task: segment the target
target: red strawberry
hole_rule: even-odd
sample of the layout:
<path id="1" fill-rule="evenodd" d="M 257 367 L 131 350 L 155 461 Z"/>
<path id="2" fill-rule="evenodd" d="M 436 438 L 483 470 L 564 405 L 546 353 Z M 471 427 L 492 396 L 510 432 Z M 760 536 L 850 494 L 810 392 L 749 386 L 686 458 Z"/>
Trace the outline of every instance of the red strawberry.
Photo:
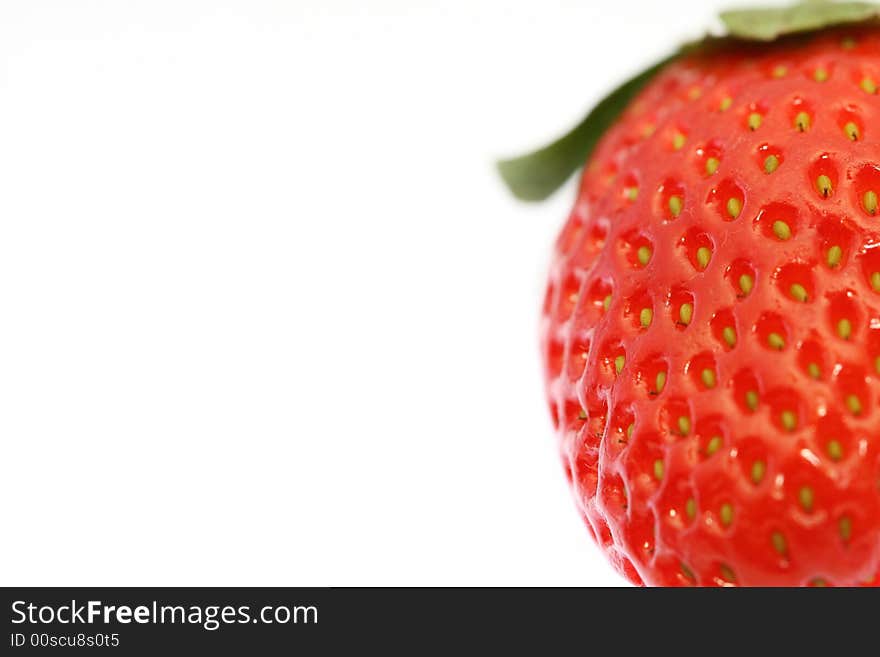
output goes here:
<path id="1" fill-rule="evenodd" d="M 880 29 L 867 25 L 819 32 L 759 45 L 732 40 L 676 59 L 655 75 L 600 141 L 586 167 L 575 206 L 558 240 L 544 306 L 543 343 L 548 396 L 566 470 L 589 530 L 619 570 L 635 583 L 654 585 L 880 585 L 880 151 Z"/>

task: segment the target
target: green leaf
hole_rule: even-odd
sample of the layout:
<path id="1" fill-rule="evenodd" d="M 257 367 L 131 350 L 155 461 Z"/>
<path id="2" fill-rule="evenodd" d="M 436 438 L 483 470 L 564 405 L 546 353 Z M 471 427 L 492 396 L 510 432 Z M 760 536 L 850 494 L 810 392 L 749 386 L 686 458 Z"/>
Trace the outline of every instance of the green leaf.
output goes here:
<path id="1" fill-rule="evenodd" d="M 721 13 L 721 19 L 731 36 L 741 39 L 761 41 L 771 41 L 781 36 L 820 29 L 842 24 L 865 21 L 880 16 L 880 8 L 877 4 L 865 2 L 833 2 L 822 0 L 814 0 L 782 8 L 763 8 L 730 10 Z"/>
<path id="2" fill-rule="evenodd" d="M 767 42 L 786 35 L 817 30 L 828 27 L 880 18 L 880 5 L 867 2 L 833 2 L 829 0 L 806 0 L 799 4 L 783 8 L 745 9 L 722 12 L 721 19 L 728 31 L 728 36 L 720 38 L 707 37 L 701 41 L 685 45 L 681 50 L 621 85 L 595 107 L 580 124 L 551 144 L 524 156 L 497 162 L 499 173 L 514 195 L 521 200 L 538 201 L 548 197 L 588 160 L 600 138 L 609 129 L 638 93 L 665 65 L 682 55 L 696 51 L 706 54 L 714 48 L 723 48 L 738 40 Z"/>
<path id="3" fill-rule="evenodd" d="M 675 54 L 626 82 L 601 101 L 575 128 L 549 145 L 526 155 L 497 162 L 497 167 L 505 183 L 517 198 L 528 201 L 539 201 L 548 197 L 566 181 L 572 173 L 582 166 L 601 137 L 649 80 L 668 63 L 679 55 Z"/>

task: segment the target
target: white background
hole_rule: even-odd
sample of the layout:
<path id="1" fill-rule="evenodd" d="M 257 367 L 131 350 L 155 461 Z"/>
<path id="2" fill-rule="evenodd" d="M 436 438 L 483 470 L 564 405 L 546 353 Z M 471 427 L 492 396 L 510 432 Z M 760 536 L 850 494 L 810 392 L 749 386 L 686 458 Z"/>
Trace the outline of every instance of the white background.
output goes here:
<path id="1" fill-rule="evenodd" d="M 545 407 L 537 348 L 538 311 L 551 244 L 572 200 L 573 184 L 544 205 L 520 205 L 508 196 L 493 173 L 492 160 L 540 144 L 573 124 L 607 89 L 713 24 L 715 2 L 466 1 L 380 0 L 64 2 L 3 0 L 0 14 L 0 585 L 614 585 L 623 583 L 593 547 L 568 495 Z"/>

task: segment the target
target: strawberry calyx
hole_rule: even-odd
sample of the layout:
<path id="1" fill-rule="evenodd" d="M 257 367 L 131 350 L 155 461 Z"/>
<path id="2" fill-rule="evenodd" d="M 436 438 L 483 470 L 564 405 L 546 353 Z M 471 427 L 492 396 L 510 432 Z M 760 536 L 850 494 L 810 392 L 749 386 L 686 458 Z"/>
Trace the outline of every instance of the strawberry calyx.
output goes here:
<path id="1" fill-rule="evenodd" d="M 880 17 L 880 6 L 874 3 L 862 2 L 832 2 L 824 0 L 809 0 L 783 8 L 741 9 L 724 11 L 719 15 L 730 36 L 740 39 L 759 41 L 771 41 L 786 35 L 814 31 L 838 25 L 868 21 Z"/>
<path id="2" fill-rule="evenodd" d="M 686 45 L 670 56 L 620 85 L 597 104 L 578 125 L 550 144 L 525 155 L 498 161 L 497 168 L 504 182 L 515 197 L 525 201 L 540 201 L 546 199 L 565 183 L 572 174 L 582 167 L 603 135 L 647 83 L 669 63 L 696 51 L 706 51 L 736 41 L 767 43 L 789 36 L 817 31 L 841 25 L 870 22 L 880 18 L 880 5 L 866 2 L 834 2 L 827 0 L 805 0 L 797 4 L 782 8 L 761 8 L 728 10 L 720 14 L 721 21 L 728 33 L 722 36 L 708 36 L 700 41 Z"/>

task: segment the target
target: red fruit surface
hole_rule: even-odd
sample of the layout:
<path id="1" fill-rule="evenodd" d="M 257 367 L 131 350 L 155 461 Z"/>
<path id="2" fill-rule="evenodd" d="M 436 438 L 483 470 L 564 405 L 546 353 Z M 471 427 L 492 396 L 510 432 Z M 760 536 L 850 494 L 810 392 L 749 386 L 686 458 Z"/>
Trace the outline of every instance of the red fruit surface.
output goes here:
<path id="1" fill-rule="evenodd" d="M 880 30 L 866 28 L 849 32 L 829 31 L 804 39 L 693 56 L 670 65 L 650 83 L 600 143 L 586 167 L 575 206 L 558 239 L 545 301 L 542 337 L 548 397 L 565 467 L 586 524 L 615 566 L 634 583 L 652 585 L 860 585 L 880 583 L 880 153 Z"/>

